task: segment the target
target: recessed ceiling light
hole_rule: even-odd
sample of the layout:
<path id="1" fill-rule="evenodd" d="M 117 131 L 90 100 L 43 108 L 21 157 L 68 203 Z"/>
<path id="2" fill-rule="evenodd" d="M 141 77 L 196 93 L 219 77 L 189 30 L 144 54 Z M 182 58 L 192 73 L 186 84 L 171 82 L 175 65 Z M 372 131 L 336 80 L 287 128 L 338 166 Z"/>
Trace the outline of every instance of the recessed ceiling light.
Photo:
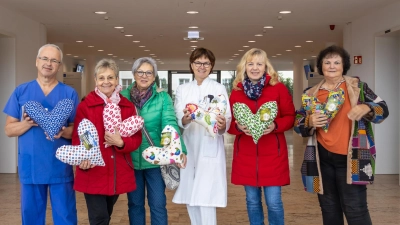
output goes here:
<path id="1" fill-rule="evenodd" d="M 151 51 L 149 50 L 143 50 L 146 51 Z"/>
<path id="2" fill-rule="evenodd" d="M 132 41 L 135 43 L 139 43 L 141 41 Z"/>
<path id="3" fill-rule="evenodd" d="M 293 47 L 299 48 L 302 46 L 299 45 L 297 45 Z"/>
<path id="4" fill-rule="evenodd" d="M 82 59 L 85 60 L 87 59 Z"/>
<path id="5" fill-rule="evenodd" d="M 128 63 L 128 61 L 123 61 L 126 63 Z"/>
<path id="6" fill-rule="evenodd" d="M 257 42 L 255 41 L 247 41 L 251 43 Z"/>
<path id="7" fill-rule="evenodd" d="M 236 55 L 240 55 L 238 54 L 233 54 Z"/>
<path id="8" fill-rule="evenodd" d="M 245 47 L 250 47 L 248 46 L 242 46 Z"/>
<path id="9" fill-rule="evenodd" d="M 65 54 L 68 55 L 72 55 L 70 54 Z"/>
<path id="10" fill-rule="evenodd" d="M 84 41 L 77 41 L 75 42 L 81 43 Z"/>
<path id="11" fill-rule="evenodd" d="M 303 59 L 304 61 L 308 59 Z"/>
<path id="12" fill-rule="evenodd" d="M 145 46 L 138 46 L 142 48 L 145 47 L 147 46 Z"/>
<path id="13" fill-rule="evenodd" d="M 130 34 L 127 34 L 124 36 L 129 37 L 134 36 Z"/>
<path id="14" fill-rule="evenodd" d="M 72 56 L 76 58 L 80 56 Z"/>
<path id="15" fill-rule="evenodd" d="M 278 56 L 283 55 L 281 54 L 275 54 Z"/>
<path id="16" fill-rule="evenodd" d="M 190 53 L 185 53 L 188 55 Z"/>
<path id="17" fill-rule="evenodd" d="M 240 51 L 245 51 L 243 50 L 237 50 Z"/>
<path id="18" fill-rule="evenodd" d="M 95 14 L 99 14 L 102 15 L 108 13 L 104 11 L 98 11 L 96 12 L 95 13 Z"/>
<path id="19" fill-rule="evenodd" d="M 197 41 L 189 41 L 192 42 L 199 42 Z"/>
<path id="20" fill-rule="evenodd" d="M 159 61 L 160 60 L 162 59 L 155 59 Z"/>
<path id="21" fill-rule="evenodd" d="M 88 46 L 89 48 L 93 48 L 95 46 Z"/>
<path id="22" fill-rule="evenodd" d="M 306 42 L 310 43 L 314 41 L 311 40 L 307 40 Z"/>
<path id="23" fill-rule="evenodd" d="M 292 12 L 290 11 L 281 11 L 278 13 L 283 14 L 290 14 Z"/>
<path id="24" fill-rule="evenodd" d="M 97 50 L 100 51 L 105 51 L 103 50 Z"/>
<path id="25" fill-rule="evenodd" d="M 263 34 L 256 34 L 255 36 L 259 37 L 263 36 Z"/>
<path id="26" fill-rule="evenodd" d="M 314 58 L 317 56 L 310 56 Z"/>
<path id="27" fill-rule="evenodd" d="M 195 48 L 198 46 L 189 46 Z"/>
<path id="28" fill-rule="evenodd" d="M 273 56 L 271 57 L 275 57 L 277 56 Z"/>
<path id="29" fill-rule="evenodd" d="M 156 58 L 158 56 L 153 56 L 151 57 Z"/>
<path id="30" fill-rule="evenodd" d="M 293 50 L 285 50 L 289 52 Z"/>
<path id="31" fill-rule="evenodd" d="M 152 54 L 148 54 L 151 55 L 155 55 L 153 52 Z"/>
<path id="32" fill-rule="evenodd" d="M 232 60 L 234 59 L 230 59 L 228 60 Z"/>
<path id="33" fill-rule="evenodd" d="M 187 28 L 193 29 L 197 29 L 199 27 L 197 26 L 190 26 Z"/>
<path id="34" fill-rule="evenodd" d="M 164 64 L 164 62 L 159 63 L 162 64 Z"/>
<path id="35" fill-rule="evenodd" d="M 125 59 L 121 59 L 119 60 L 123 60 Z"/>
<path id="36" fill-rule="evenodd" d="M 274 27 L 272 26 L 264 26 L 264 28 L 268 29 L 272 29 Z"/>
<path id="37" fill-rule="evenodd" d="M 188 14 L 196 14 L 200 12 L 197 11 L 187 11 Z"/>
<path id="38" fill-rule="evenodd" d="M 114 57 L 119 57 L 117 56 L 111 56 Z"/>
<path id="39" fill-rule="evenodd" d="M 123 29 L 125 27 L 120 26 L 117 26 L 113 28 L 119 29 Z"/>
<path id="40" fill-rule="evenodd" d="M 111 56 L 112 55 L 114 54 L 107 54 Z"/>

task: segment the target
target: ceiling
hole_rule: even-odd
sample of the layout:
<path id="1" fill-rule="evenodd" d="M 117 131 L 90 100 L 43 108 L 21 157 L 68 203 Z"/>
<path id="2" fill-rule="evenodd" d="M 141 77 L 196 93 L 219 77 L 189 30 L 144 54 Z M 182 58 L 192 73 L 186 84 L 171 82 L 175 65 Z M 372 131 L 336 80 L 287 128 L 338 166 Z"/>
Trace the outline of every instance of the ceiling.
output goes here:
<path id="1" fill-rule="evenodd" d="M 0 5 L 20 13 L 45 25 L 47 29 L 47 38 L 49 43 L 63 43 L 64 53 L 81 60 L 90 57 L 101 58 L 113 54 L 120 64 L 132 64 L 135 58 L 146 56 L 153 53 L 159 59 L 160 69 L 187 69 L 189 55 L 193 46 L 206 47 L 213 51 L 216 56 L 216 69 L 235 69 L 241 55 L 251 47 L 257 47 L 265 50 L 273 63 L 290 63 L 296 56 L 309 60 L 329 43 L 341 44 L 343 37 L 343 29 L 346 24 L 362 16 L 372 14 L 375 9 L 388 5 L 399 0 L 112 0 L 66 0 L 62 1 L 46 0 L 0 0 Z M 193 43 L 183 40 L 188 31 L 199 31 L 204 40 Z M 291 10 L 292 14 L 278 14 L 283 10 Z M 97 15 L 94 11 L 107 11 L 106 15 Z M 193 10 L 200 13 L 192 15 L 186 13 Z M 124 34 L 118 29 L 114 26 L 123 26 Z M 188 26 L 198 26 L 198 29 L 189 29 Z M 336 25 L 334 30 L 330 30 L 329 25 Z M 273 26 L 273 29 L 262 28 L 265 26 Z M 133 43 L 134 39 L 141 42 Z M 257 41 L 252 44 L 247 41 Z M 126 38 L 127 34 L 134 35 Z M 312 39 L 312 43 L 305 42 Z M 75 41 L 84 41 L 79 44 Z M 262 33 L 261 37 L 255 36 Z M 293 47 L 297 45 L 302 47 Z"/>

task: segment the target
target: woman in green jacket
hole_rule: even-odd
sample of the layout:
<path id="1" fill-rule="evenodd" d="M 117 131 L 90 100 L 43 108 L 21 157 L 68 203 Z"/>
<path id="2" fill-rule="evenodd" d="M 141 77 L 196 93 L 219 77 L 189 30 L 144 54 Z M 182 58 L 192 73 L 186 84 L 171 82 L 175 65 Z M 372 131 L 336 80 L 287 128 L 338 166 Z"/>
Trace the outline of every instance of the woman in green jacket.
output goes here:
<path id="1" fill-rule="evenodd" d="M 171 125 L 180 134 L 175 115 L 173 104 L 169 95 L 157 87 L 155 81 L 157 74 L 157 66 L 155 60 L 148 57 L 144 57 L 136 60 L 133 65 L 132 70 L 135 82 L 126 89 L 120 93 L 134 103 L 140 115 L 144 120 L 144 125 L 149 135 L 155 146 L 161 147 L 160 145 L 161 133 L 166 125 Z M 148 204 L 150 208 L 151 218 L 151 225 L 168 225 L 168 216 L 166 207 L 165 184 L 162 177 L 160 167 L 157 165 L 151 164 L 142 157 L 142 152 L 151 145 L 142 132 L 143 136 L 139 149 L 131 153 L 134 166 L 137 188 L 135 191 L 128 193 L 128 208 L 129 220 L 131 225 L 146 225 L 145 198 L 145 192 L 147 192 Z M 182 150 L 184 154 L 184 161 L 186 164 L 186 148 L 181 137 Z M 183 168 L 184 165 L 177 165 Z M 147 186 L 147 191 L 144 190 Z"/>

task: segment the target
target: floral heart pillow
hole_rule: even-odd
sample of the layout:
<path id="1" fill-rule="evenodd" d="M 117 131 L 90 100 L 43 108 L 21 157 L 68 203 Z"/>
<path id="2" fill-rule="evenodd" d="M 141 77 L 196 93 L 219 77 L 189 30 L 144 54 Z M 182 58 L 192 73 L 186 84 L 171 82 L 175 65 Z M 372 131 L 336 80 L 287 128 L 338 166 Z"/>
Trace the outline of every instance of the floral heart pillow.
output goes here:
<path id="1" fill-rule="evenodd" d="M 121 110 L 119 106 L 117 104 L 113 103 L 109 103 L 104 107 L 103 114 L 103 119 L 105 130 L 111 132 L 111 133 L 115 133 L 115 127 L 117 127 L 122 137 L 129 137 L 136 133 L 138 131 L 142 129 L 144 121 L 142 117 L 135 115 L 127 118 L 123 121 L 121 121 Z M 109 145 L 105 145 L 105 147 L 109 147 Z"/>
<path id="2" fill-rule="evenodd" d="M 247 127 L 251 134 L 254 142 L 257 144 L 258 140 L 262 136 L 264 131 L 274 120 L 277 115 L 278 110 L 277 107 L 277 103 L 274 101 L 264 103 L 257 111 L 256 114 L 253 114 L 247 105 L 242 103 L 237 103 L 233 104 L 233 113 L 235 118 L 238 123 L 242 125 Z"/>
<path id="3" fill-rule="evenodd" d="M 73 100 L 69 99 L 63 99 L 56 104 L 52 111 L 48 111 L 47 109 L 42 106 L 42 104 L 36 101 L 27 101 L 24 105 L 24 109 L 28 116 L 34 120 L 47 134 L 51 141 L 54 141 L 54 136 L 58 134 L 67 121 L 71 114 L 74 108 L 74 104 Z"/>
<path id="4" fill-rule="evenodd" d="M 186 107 L 189 111 L 191 115 L 192 120 L 197 123 L 205 127 L 209 133 L 212 137 L 215 137 L 218 131 L 216 117 L 219 115 L 225 115 L 226 110 L 227 106 L 227 102 L 225 96 L 223 95 L 219 95 L 211 99 L 209 104 L 204 108 L 196 104 L 190 103 L 187 104 Z"/>
<path id="5" fill-rule="evenodd" d="M 106 166 L 104 161 L 100 150 L 98 133 L 93 123 L 87 119 L 83 119 L 79 124 L 78 129 L 78 134 L 82 145 L 64 145 L 58 148 L 56 152 L 56 158 L 65 163 L 72 165 L 79 165 L 84 160 L 90 160 L 91 164 L 99 166 Z"/>
<path id="6" fill-rule="evenodd" d="M 152 164 L 161 165 L 165 165 L 177 163 L 183 163 L 183 156 L 179 133 L 171 126 L 167 125 L 163 130 L 161 136 L 161 142 L 160 144 L 164 147 L 151 146 L 144 150 L 142 153 L 143 158 L 148 162 Z"/>

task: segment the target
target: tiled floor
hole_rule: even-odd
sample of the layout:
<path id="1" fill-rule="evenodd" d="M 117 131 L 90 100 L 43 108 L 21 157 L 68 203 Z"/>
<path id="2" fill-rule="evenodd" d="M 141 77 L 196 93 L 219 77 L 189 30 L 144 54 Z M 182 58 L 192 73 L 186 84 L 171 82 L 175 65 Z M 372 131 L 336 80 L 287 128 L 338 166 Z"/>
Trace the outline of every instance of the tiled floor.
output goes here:
<path id="1" fill-rule="evenodd" d="M 299 173 L 304 145 L 304 141 L 299 137 L 290 131 L 286 135 L 288 140 L 291 172 L 291 185 L 283 187 L 283 199 L 285 211 L 285 224 L 290 225 L 318 225 L 322 224 L 319 206 L 316 195 L 307 193 L 303 190 Z M 368 197 L 369 207 L 372 219 L 375 225 L 392 225 L 399 224 L 400 218 L 400 191 L 398 175 L 377 175 L 375 184 L 368 187 Z M 230 177 L 232 154 L 231 156 L 233 137 L 227 135 L 226 142 L 228 181 L 228 206 L 225 208 L 217 208 L 218 225 L 239 225 L 248 224 L 244 191 L 242 186 L 235 186 L 230 184 Z M 19 193 L 19 182 L 16 174 L 0 174 L 0 224 L 8 225 L 21 224 L 20 216 Z M 190 221 L 184 205 L 173 204 L 171 201 L 174 191 L 167 191 L 168 203 L 167 205 L 170 225 L 189 225 Z M 128 224 L 127 207 L 127 202 L 126 195 L 121 195 L 115 206 L 111 224 L 116 225 Z M 87 213 L 85 202 L 82 193 L 77 193 L 77 204 L 79 224 L 88 224 Z M 51 213 L 51 208 L 49 204 L 47 214 L 47 224 L 52 224 Z M 147 218 L 148 225 L 150 220 L 149 215 Z M 268 224 L 267 219 L 264 223 Z M 266 212 L 265 205 L 264 212 Z"/>

